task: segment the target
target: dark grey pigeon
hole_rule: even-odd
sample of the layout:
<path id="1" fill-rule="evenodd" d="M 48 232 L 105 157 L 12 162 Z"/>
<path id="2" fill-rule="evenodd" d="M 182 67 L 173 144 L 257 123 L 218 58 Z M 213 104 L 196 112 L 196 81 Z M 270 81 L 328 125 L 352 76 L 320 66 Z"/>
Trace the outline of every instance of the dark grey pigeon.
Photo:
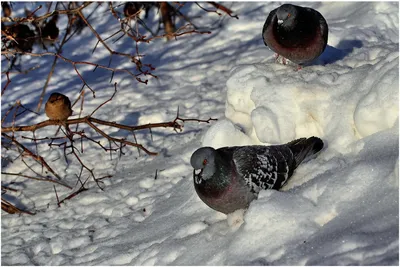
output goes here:
<path id="1" fill-rule="evenodd" d="M 314 137 L 307 138 L 301 138 L 283 145 L 265 146 L 247 146 L 225 147 L 217 149 L 209 147 L 204 147 L 200 148 L 194 152 L 191 158 L 191 164 L 193 168 L 194 187 L 198 195 L 203 202 L 213 209 L 221 212 L 227 214 L 234 212 L 235 210 L 247 208 L 252 200 L 256 199 L 260 190 L 265 189 L 272 189 L 279 190 L 287 181 L 301 162 L 308 159 L 323 148 L 323 142 L 320 138 Z"/>
<path id="2" fill-rule="evenodd" d="M 321 55 L 326 47 L 328 39 L 328 26 L 326 21 L 322 15 L 317 11 L 313 9 L 289 4 L 285 4 L 271 11 L 263 27 L 262 34 L 265 45 L 279 55 L 299 65 L 309 63 Z"/>

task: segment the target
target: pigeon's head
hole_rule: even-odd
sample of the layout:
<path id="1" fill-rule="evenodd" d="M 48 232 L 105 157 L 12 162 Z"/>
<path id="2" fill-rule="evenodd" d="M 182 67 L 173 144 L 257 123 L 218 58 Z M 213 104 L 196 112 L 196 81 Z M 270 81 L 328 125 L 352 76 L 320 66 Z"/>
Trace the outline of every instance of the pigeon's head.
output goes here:
<path id="1" fill-rule="evenodd" d="M 193 168 L 194 168 L 193 173 L 193 177 L 196 184 L 199 184 L 204 180 L 210 179 L 214 174 L 216 170 L 215 163 L 216 154 L 216 150 L 214 148 L 210 147 L 203 147 L 198 149 L 192 154 L 190 162 Z M 200 171 L 197 174 L 196 171 Z"/>
<path id="2" fill-rule="evenodd" d="M 280 25 L 284 27 L 289 27 L 294 24 L 293 23 L 295 19 L 298 12 L 296 6 L 289 4 L 284 4 L 277 9 L 276 14 L 278 21 L 277 20 L 278 25 Z"/>

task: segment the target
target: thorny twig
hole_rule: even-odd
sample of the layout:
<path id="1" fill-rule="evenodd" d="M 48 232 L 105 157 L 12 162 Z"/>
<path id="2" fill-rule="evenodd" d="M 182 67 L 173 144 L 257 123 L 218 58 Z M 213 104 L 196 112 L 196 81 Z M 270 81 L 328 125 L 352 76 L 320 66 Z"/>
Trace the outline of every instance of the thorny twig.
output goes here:
<path id="1" fill-rule="evenodd" d="M 216 8 L 224 12 L 229 15 L 229 16 L 234 18 L 238 19 L 240 18 L 236 15 L 232 15 L 233 11 L 229 9 L 223 5 L 219 4 L 215 2 L 206 2 L 212 5 Z M 216 11 L 215 12 L 220 15 L 222 15 Z"/>
<path id="2" fill-rule="evenodd" d="M 35 215 L 35 213 L 29 211 L 25 211 L 18 208 L 6 200 L 2 197 L 1 200 L 1 206 L 2 210 L 6 211 L 8 213 L 12 214 L 19 213 L 23 213 L 31 215 Z"/>
<path id="3" fill-rule="evenodd" d="M 32 158 L 42 165 L 43 166 L 50 172 L 59 180 L 62 180 L 60 176 L 50 167 L 44 159 L 44 158 L 39 155 L 37 155 L 32 152 L 27 148 L 19 142 L 13 137 L 8 136 L 5 132 L 2 132 L 1 135 L 5 138 L 13 142 L 15 145 L 23 150 L 24 154 Z M 68 185 L 64 185 L 67 186 L 68 188 Z"/>
<path id="4" fill-rule="evenodd" d="M 13 51 L 7 50 L 9 51 L 2 51 L 0 54 L 5 55 L 24 54 L 36 57 L 49 56 L 54 56 L 58 57 L 64 61 L 73 65 L 76 72 L 82 81 L 92 92 L 95 97 L 95 93 L 94 90 L 90 88 L 83 78 L 79 72 L 76 67 L 76 65 L 90 65 L 95 67 L 95 69 L 99 68 L 107 70 L 114 72 L 123 72 L 127 73 L 138 81 L 147 84 L 148 80 L 141 80 L 138 76 L 142 74 L 145 74 L 150 75 L 156 78 L 158 78 L 157 77 L 149 73 L 144 73 L 144 72 L 137 74 L 135 74 L 130 71 L 126 69 L 123 69 L 113 68 L 90 62 L 84 61 L 74 61 L 63 56 L 59 54 L 51 52 L 35 53 L 26 52 L 18 51 Z"/>
<path id="5" fill-rule="evenodd" d="M 14 22 L 18 23 L 29 22 L 39 22 L 44 20 L 55 15 L 60 15 L 65 14 L 65 15 L 69 14 L 73 14 L 77 13 L 83 9 L 88 6 L 94 2 L 85 2 L 84 4 L 79 7 L 75 9 L 65 10 L 54 10 L 53 12 L 49 12 L 39 17 L 34 17 L 33 14 L 42 7 L 41 5 L 34 11 L 30 13 L 28 17 L 19 18 L 17 17 L 11 18 L 13 17 L 1 17 L 1 21 L 4 22 Z"/>
<path id="6" fill-rule="evenodd" d="M 113 99 L 117 92 L 117 84 L 115 81 L 114 86 L 114 92 L 112 96 L 107 100 L 101 104 L 95 109 L 93 111 L 90 115 L 91 116 L 93 116 L 94 113 L 103 106 L 107 103 L 111 101 Z"/>
<path id="7" fill-rule="evenodd" d="M 58 184 L 70 189 L 72 189 L 73 188 L 68 185 L 67 185 L 64 183 L 58 181 L 58 180 L 49 179 L 47 178 L 37 177 L 21 174 L 23 173 L 15 173 L 5 172 L 1 172 L 2 175 L 15 176 L 17 176 L 29 179 L 40 181 L 50 182 Z"/>
<path id="8" fill-rule="evenodd" d="M 11 83 L 11 79 L 9 77 L 9 73 L 8 71 L 4 74 L 6 74 L 7 80 L 7 81 L 1 92 L 1 96 L 3 96 L 4 92 L 7 88 L 10 83 Z"/>
<path id="9" fill-rule="evenodd" d="M 76 196 L 82 192 L 89 190 L 83 186 L 85 185 L 85 184 L 87 180 L 86 179 L 85 183 L 82 184 L 80 188 L 76 191 L 72 193 L 60 201 L 59 201 L 57 197 L 57 203 L 60 208 L 60 204 L 64 203 L 67 200 L 69 200 Z"/>

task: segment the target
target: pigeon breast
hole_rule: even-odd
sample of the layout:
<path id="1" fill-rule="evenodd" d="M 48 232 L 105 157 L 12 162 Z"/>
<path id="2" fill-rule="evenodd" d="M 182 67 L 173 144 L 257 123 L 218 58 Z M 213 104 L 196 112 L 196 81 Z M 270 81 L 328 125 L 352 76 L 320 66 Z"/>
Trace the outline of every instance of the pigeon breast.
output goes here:
<path id="1" fill-rule="evenodd" d="M 264 42 L 271 50 L 295 63 L 300 64 L 311 62 L 322 54 L 326 47 L 328 39 L 328 26 L 323 16 L 316 10 L 309 8 L 304 8 L 299 6 L 291 5 L 292 7 L 296 9 L 297 13 L 291 20 L 278 25 L 277 12 L 279 8 L 271 11 L 264 25 L 262 34 Z"/>

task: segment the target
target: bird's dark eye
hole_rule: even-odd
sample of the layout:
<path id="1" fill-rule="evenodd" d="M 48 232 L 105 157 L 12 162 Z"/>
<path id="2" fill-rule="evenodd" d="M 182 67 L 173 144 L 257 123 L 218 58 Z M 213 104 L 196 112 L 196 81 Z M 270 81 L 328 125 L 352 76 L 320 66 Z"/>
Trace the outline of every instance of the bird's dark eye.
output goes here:
<path id="1" fill-rule="evenodd" d="M 204 167 L 207 163 L 207 159 L 204 159 L 203 162 Z"/>

